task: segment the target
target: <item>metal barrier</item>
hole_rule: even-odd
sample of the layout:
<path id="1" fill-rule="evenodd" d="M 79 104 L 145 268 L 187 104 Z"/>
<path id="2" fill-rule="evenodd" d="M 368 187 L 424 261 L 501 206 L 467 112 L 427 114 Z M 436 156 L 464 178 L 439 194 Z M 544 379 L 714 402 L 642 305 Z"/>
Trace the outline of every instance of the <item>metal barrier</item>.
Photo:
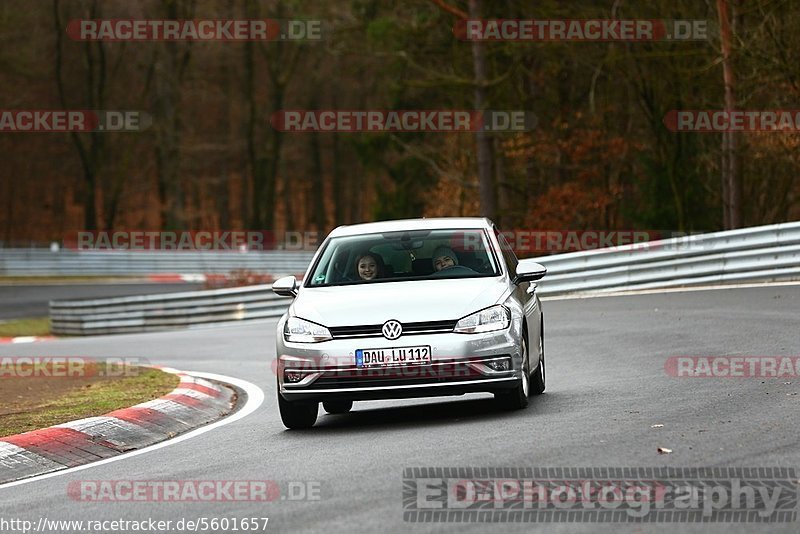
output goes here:
<path id="1" fill-rule="evenodd" d="M 540 283 L 540 295 L 558 295 L 567 293 L 617 291 L 623 289 L 663 288 L 743 281 L 772 281 L 800 279 L 800 221 L 752 228 L 697 235 L 625 246 L 541 257 L 536 260 L 548 267 L 548 274 Z"/>
<path id="2" fill-rule="evenodd" d="M 538 258 L 550 270 L 540 284 L 539 294 L 549 296 L 571 293 L 616 291 L 624 289 L 660 288 L 746 281 L 800 280 L 800 222 L 700 235 L 605 249 L 578 252 Z M 291 299 L 275 296 L 268 285 L 238 288 L 82 301 L 50 302 L 52 329 L 55 334 L 95 334 L 150 331 L 281 316 L 290 304 Z"/>
<path id="3" fill-rule="evenodd" d="M 273 294 L 270 285 L 253 286 L 155 295 L 147 295 L 72 301 L 50 301 L 50 314 L 52 333 L 59 335 L 81 335 L 147 332 L 256 319 L 279 317 L 284 313 L 289 303 L 288 299 Z"/>
<path id="4" fill-rule="evenodd" d="M 170 273 L 191 274 L 226 274 L 236 270 L 246 270 L 261 273 L 290 273 L 305 272 L 314 252 L 281 250 L 260 252 L 216 251 L 81 251 L 66 249 L 55 251 L 48 249 L 0 249 L 0 276 L 131 276 Z"/>

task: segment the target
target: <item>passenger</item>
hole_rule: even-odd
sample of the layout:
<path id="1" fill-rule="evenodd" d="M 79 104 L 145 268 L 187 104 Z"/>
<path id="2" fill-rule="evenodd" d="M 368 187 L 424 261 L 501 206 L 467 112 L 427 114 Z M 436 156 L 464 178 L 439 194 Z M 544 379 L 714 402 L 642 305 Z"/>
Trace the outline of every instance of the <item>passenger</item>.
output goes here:
<path id="1" fill-rule="evenodd" d="M 453 267 L 458 265 L 458 259 L 454 251 L 447 246 L 441 245 L 435 249 L 432 258 L 434 270 L 437 272 L 447 268 Z"/>
<path id="2" fill-rule="evenodd" d="M 356 269 L 359 280 L 371 280 L 383 277 L 384 275 L 383 261 L 377 254 L 367 253 L 359 257 L 356 263 Z"/>

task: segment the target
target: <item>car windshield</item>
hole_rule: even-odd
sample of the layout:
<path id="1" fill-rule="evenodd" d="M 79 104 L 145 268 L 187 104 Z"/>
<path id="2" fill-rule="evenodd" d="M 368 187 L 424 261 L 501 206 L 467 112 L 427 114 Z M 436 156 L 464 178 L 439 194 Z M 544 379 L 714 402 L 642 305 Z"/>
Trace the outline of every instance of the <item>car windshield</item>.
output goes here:
<path id="1" fill-rule="evenodd" d="M 485 231 L 478 229 L 441 229 L 404 231 L 331 238 L 326 244 L 306 283 L 306 287 L 315 287 L 447 278 L 469 278 L 499 276 L 499 268 Z"/>

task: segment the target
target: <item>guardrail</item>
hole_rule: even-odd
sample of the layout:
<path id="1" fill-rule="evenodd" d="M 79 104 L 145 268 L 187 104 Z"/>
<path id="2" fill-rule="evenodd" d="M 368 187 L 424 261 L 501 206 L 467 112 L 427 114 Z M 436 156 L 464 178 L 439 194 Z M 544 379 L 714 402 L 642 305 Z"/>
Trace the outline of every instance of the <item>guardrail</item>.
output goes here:
<path id="1" fill-rule="evenodd" d="M 153 295 L 128 296 L 124 297 L 69 301 L 50 301 L 50 314 L 52 333 L 59 335 L 89 335 L 160 331 L 238 321 L 279 317 L 284 313 L 289 303 L 288 299 L 273 294 L 270 285 L 253 286 Z"/>
<path id="2" fill-rule="evenodd" d="M 261 273 L 290 273 L 305 272 L 314 252 L 282 250 L 250 252 L 228 251 L 149 251 L 145 250 L 93 251 L 82 251 L 66 249 L 55 251 L 48 249 L 0 249 L 0 276 L 129 276 L 172 273 L 189 274 L 226 274 L 235 270 L 246 270 Z"/>
<path id="3" fill-rule="evenodd" d="M 536 260 L 548 267 L 548 275 L 540 282 L 540 294 L 545 295 L 556 295 L 568 293 L 617 291 L 623 289 L 639 289 L 675 287 L 744 281 L 800 280 L 800 222 L 781 224 L 690 236 L 617 247 L 542 257 Z"/>
<path id="4" fill-rule="evenodd" d="M 616 291 L 626 289 L 661 288 L 747 281 L 800 280 L 800 222 L 790 223 L 686 237 L 619 247 L 541 257 L 537 260 L 548 267 L 548 275 L 540 282 L 539 293 L 544 297 L 572 293 Z M 53 333 L 78 335 L 152 331 L 244 320 L 280 317 L 292 300 L 272 294 L 269 284 L 247 287 L 147 296 L 126 297 L 80 301 L 55 301 L 50 303 Z"/>

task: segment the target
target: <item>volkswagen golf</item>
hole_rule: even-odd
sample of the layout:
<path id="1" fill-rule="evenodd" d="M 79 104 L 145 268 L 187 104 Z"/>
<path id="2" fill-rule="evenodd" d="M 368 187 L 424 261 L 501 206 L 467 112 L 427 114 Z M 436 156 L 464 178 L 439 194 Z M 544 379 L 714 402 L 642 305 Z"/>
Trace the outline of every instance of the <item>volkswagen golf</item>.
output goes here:
<path id="1" fill-rule="evenodd" d="M 276 327 L 277 396 L 282 422 L 290 429 L 309 428 L 316 422 L 320 401 L 327 413 L 347 413 L 356 401 L 454 395 L 476 392 L 493 393 L 499 404 L 508 409 L 526 408 L 529 397 L 545 391 L 544 319 L 536 282 L 546 275 L 546 267 L 529 259 L 519 260 L 505 238 L 490 220 L 482 218 L 437 218 L 378 222 L 337 227 L 320 245 L 301 283 L 293 275 L 275 280 L 272 291 L 294 299 Z"/>

